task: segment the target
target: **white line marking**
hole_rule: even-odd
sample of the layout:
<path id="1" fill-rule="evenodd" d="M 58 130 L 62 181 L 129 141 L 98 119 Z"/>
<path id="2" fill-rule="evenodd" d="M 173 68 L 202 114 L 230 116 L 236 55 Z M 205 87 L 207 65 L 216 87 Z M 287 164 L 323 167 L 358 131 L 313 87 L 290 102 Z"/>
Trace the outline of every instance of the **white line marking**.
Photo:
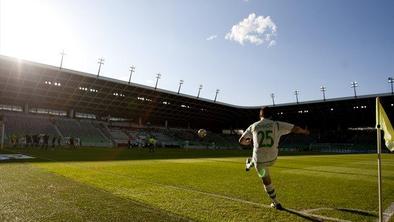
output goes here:
<path id="1" fill-rule="evenodd" d="M 392 202 L 390 206 L 384 211 L 383 216 L 383 222 L 388 222 L 390 219 L 394 214 L 394 202 Z"/>
<path id="2" fill-rule="evenodd" d="M 21 154 L 0 154 L 0 161 L 3 160 L 11 160 L 26 159 L 33 159 L 34 157 L 29 156 Z"/>
<path id="3" fill-rule="evenodd" d="M 271 206 L 263 204 L 253 202 L 241 199 L 223 195 L 212 193 L 197 190 L 193 189 L 187 188 L 171 185 L 148 181 L 146 179 L 135 177 L 131 177 L 126 175 L 118 174 L 117 174 L 103 170 L 93 170 L 95 169 L 80 167 L 79 165 L 79 168 L 87 169 L 93 171 L 97 171 L 101 173 L 109 174 L 110 175 L 124 177 L 130 179 L 130 178 L 135 179 L 143 180 L 144 181 L 151 184 L 169 188 L 173 189 L 186 191 L 205 195 L 217 198 L 224 199 L 237 202 L 248 204 L 261 207 L 268 208 L 272 209 Z M 323 216 L 314 214 L 306 213 L 289 208 L 285 208 L 289 211 L 295 212 L 306 217 L 319 221 L 324 221 L 324 220 L 340 222 L 352 222 L 348 220 L 343 220 L 341 219 Z"/>
<path id="4" fill-rule="evenodd" d="M 152 184 L 166 187 L 174 189 L 187 191 L 206 195 L 214 197 L 233 201 L 243 203 L 249 204 L 266 208 L 270 208 L 272 209 L 270 205 L 261 204 L 245 200 L 227 196 L 223 195 L 206 192 L 188 188 L 181 187 L 170 185 L 158 183 L 156 182 L 148 181 L 145 179 L 140 178 L 127 176 L 128 175 L 117 174 L 103 170 L 98 170 L 92 169 L 88 167 L 74 166 L 77 164 L 66 163 L 62 162 L 62 164 L 67 165 L 78 168 L 108 174 L 127 178 L 143 180 L 144 181 Z M 336 218 L 328 217 L 320 215 L 312 214 L 306 212 L 300 211 L 295 210 L 290 208 L 286 208 L 288 211 L 297 213 L 297 214 L 305 216 L 318 221 L 324 221 L 324 220 L 340 222 L 350 222 L 352 221 Z M 38 157 L 41 159 L 43 159 L 55 162 L 59 162 L 58 160 L 46 158 Z M 319 208 L 322 209 L 327 209 L 325 208 Z"/>
<path id="5" fill-rule="evenodd" d="M 305 213 L 310 213 L 323 210 L 334 210 L 334 208 L 316 208 L 314 209 L 306 209 L 301 211 Z"/>

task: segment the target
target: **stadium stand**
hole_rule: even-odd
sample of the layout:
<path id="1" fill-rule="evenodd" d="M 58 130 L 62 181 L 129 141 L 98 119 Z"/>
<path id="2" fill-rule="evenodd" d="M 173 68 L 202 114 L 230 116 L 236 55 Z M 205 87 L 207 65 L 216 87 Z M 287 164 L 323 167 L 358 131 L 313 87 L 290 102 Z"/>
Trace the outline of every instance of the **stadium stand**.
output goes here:
<path id="1" fill-rule="evenodd" d="M 112 145 L 108 138 L 105 137 L 98 129 L 93 126 L 89 120 L 81 120 L 79 121 L 74 119 L 64 118 L 58 118 L 54 121 L 56 125 L 61 132 L 63 136 L 68 137 L 81 138 L 81 143 L 85 146 L 110 146 Z"/>
<path id="2" fill-rule="evenodd" d="M 170 136 L 167 132 L 168 132 L 168 129 L 158 128 L 160 127 L 156 128 L 152 128 L 142 129 L 138 130 L 137 136 L 141 138 L 142 137 L 148 138 L 149 137 L 154 137 L 158 142 L 158 146 L 165 147 L 178 147 L 180 146 L 180 142 L 175 138 Z"/>
<path id="3" fill-rule="evenodd" d="M 49 117 L 34 115 L 28 115 L 17 113 L 3 113 L 4 118 L 6 126 L 5 132 L 6 136 L 10 136 L 12 134 L 20 135 L 33 134 L 43 134 L 54 135 L 58 136 L 59 135 Z"/>
<path id="4" fill-rule="evenodd" d="M 127 144 L 130 137 L 142 141 L 150 136 L 156 137 L 161 146 L 238 148 L 237 136 L 229 134 L 225 135 L 221 132 L 245 129 L 258 119 L 259 106 L 245 107 L 228 104 L 142 85 L 113 79 L 95 75 L 12 58 L 0 55 L 0 111 L 4 114 L 6 123 L 6 135 L 17 134 L 45 134 L 67 137 L 71 136 L 80 137 L 83 145 L 108 146 Z M 378 95 L 390 119 L 394 119 L 394 96 L 388 93 L 358 96 L 294 103 L 272 105 L 273 119 L 293 123 L 311 129 L 310 138 L 298 138 L 291 135 L 284 138 L 280 145 L 281 149 L 312 151 L 327 151 L 342 152 L 347 146 L 351 152 L 356 151 L 369 152 L 374 146 L 375 135 L 373 129 L 375 125 L 375 99 Z M 205 128 L 208 132 L 207 138 L 201 139 L 196 134 L 196 129 Z M 112 122 L 116 120 L 124 121 L 113 125 Z M 91 120 L 76 119 L 85 117 Z M 36 115 L 30 112 L 35 109 Z M 76 112 L 83 115 L 77 116 Z"/>
<path id="5" fill-rule="evenodd" d="M 108 123 L 101 121 L 91 121 L 91 123 L 95 128 L 99 130 L 100 134 L 105 138 L 109 139 L 112 144 L 115 144 L 115 141 L 113 141 L 110 133 L 108 132 L 110 131 L 108 127 Z"/>
<path id="6" fill-rule="evenodd" d="M 55 136 L 80 138 L 80 139 L 84 146 L 112 146 L 112 143 L 88 120 L 83 120 L 79 121 L 72 119 L 42 115 L 6 112 L 8 113 L 2 113 L 5 120 L 5 133 L 8 138 L 12 135 L 15 135 L 19 137 L 23 137 L 26 135 L 33 135 L 46 134 L 52 137 Z"/>
<path id="7" fill-rule="evenodd" d="M 126 145 L 128 142 L 129 136 L 119 128 L 109 128 L 109 133 L 111 137 L 111 138 L 116 144 L 118 146 Z"/>
<path id="8" fill-rule="evenodd" d="M 102 121 L 79 119 L 73 119 L 62 117 L 57 117 L 46 115 L 29 114 L 12 112 L 3 112 L 2 114 L 6 122 L 6 136 L 17 135 L 22 136 L 27 134 L 31 135 L 36 134 L 47 134 L 51 136 L 59 136 L 67 138 L 71 137 L 80 138 L 83 146 L 103 146 L 107 147 L 118 146 L 127 146 L 130 139 L 133 146 L 145 147 L 148 138 L 153 137 L 158 140 L 157 147 L 163 147 L 209 148 L 238 149 L 238 135 L 227 135 L 211 132 L 203 139 L 198 137 L 196 133 L 196 129 L 167 128 L 159 127 L 114 127 L 108 126 L 108 123 Z M 311 137 L 305 137 L 294 135 L 286 135 L 281 140 L 279 148 L 283 151 L 302 151 L 347 153 L 352 152 L 371 152 L 374 148 L 375 144 L 374 137 L 374 131 L 359 129 L 346 130 L 329 130 L 313 133 Z"/>

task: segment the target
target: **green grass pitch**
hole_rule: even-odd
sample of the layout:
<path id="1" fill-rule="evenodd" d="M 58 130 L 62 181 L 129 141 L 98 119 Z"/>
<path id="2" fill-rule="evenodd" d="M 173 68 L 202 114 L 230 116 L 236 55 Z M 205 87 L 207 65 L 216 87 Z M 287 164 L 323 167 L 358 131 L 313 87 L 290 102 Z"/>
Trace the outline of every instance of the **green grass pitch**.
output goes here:
<path id="1" fill-rule="evenodd" d="M 377 181 L 377 165 L 376 154 L 318 155 L 281 155 L 276 163 L 271 169 L 272 177 L 279 199 L 286 208 L 295 210 L 297 212 L 279 211 L 267 207 L 270 201 L 264 192 L 260 180 L 254 171 L 245 172 L 244 159 L 251 154 L 251 150 L 199 150 L 159 149 L 152 153 L 141 149 L 135 150 L 100 148 L 82 148 L 75 150 L 70 149 L 44 150 L 8 149 L 0 152 L 5 153 L 22 153 L 37 157 L 33 160 L 0 161 L 0 221 L 293 221 L 309 221 L 313 220 L 296 213 L 307 213 L 333 219 L 337 221 L 376 221 L 378 208 Z M 394 154 L 383 154 L 383 209 L 388 208 L 394 201 Z"/>

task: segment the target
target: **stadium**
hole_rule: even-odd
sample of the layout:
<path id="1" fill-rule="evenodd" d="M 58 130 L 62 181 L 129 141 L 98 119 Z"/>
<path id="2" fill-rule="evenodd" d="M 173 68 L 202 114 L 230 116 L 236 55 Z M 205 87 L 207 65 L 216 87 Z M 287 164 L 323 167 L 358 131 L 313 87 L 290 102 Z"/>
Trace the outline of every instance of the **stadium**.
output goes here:
<path id="1" fill-rule="evenodd" d="M 257 120 L 260 107 L 242 107 L 169 91 L 94 75 L 2 56 L 0 61 L 1 69 L 1 102 L 0 107 L 6 124 L 5 137 L 9 145 L 13 136 L 18 136 L 17 145 L 26 145 L 26 135 L 41 134 L 50 135 L 50 141 L 53 137 L 68 138 L 80 138 L 85 146 L 116 147 L 127 146 L 129 140 L 144 139 L 150 136 L 158 137 L 161 146 L 181 147 L 188 146 L 204 146 L 213 142 L 223 147 L 237 147 L 238 132 Z M 374 152 L 375 98 L 380 97 L 387 110 L 389 118 L 393 117 L 394 101 L 392 94 L 368 95 L 289 104 L 269 105 L 273 111 L 274 119 L 291 122 L 301 126 L 306 126 L 312 131 L 311 138 L 306 140 L 295 136 L 284 138 L 283 147 L 296 147 L 300 149 L 330 152 L 337 149 L 355 147 L 345 152 Z M 202 141 L 195 133 L 200 127 L 210 131 L 209 137 Z M 61 140 L 61 144 L 70 142 Z M 23 144 L 18 140 L 24 140 Z"/>
<path id="2" fill-rule="evenodd" d="M 319 205 L 320 200 L 309 197 L 307 205 L 298 203 L 299 199 L 295 194 L 301 188 L 291 187 L 283 190 L 283 198 L 291 208 L 285 208 L 287 213 L 278 213 L 267 209 L 260 201 L 214 182 L 215 175 L 210 169 L 225 171 L 235 167 L 240 169 L 221 180 L 238 187 L 260 186 L 242 171 L 242 159 L 250 154 L 250 148 L 238 144 L 239 133 L 258 118 L 259 107 L 242 107 L 137 84 L 42 64 L 1 56 L 0 61 L 0 107 L 4 130 L 4 148 L 1 152 L 6 156 L 12 154 L 18 155 L 2 159 L 2 190 L 11 190 L 15 186 L 22 186 L 29 204 L 21 204 L 19 191 L 4 192 L 2 221 L 17 221 L 14 212 L 20 214 L 21 220 L 36 220 L 53 221 L 63 220 L 136 221 L 177 221 L 190 220 L 213 221 L 249 221 L 261 218 L 265 221 L 311 220 L 316 221 L 373 221 L 377 218 L 376 193 L 370 190 L 375 186 L 373 156 L 361 153 L 376 153 L 375 98 L 379 96 L 389 116 L 393 117 L 394 97 L 390 94 L 369 95 L 285 104 L 270 105 L 274 119 L 291 122 L 310 129 L 310 136 L 304 137 L 291 134 L 281 139 L 279 150 L 285 157 L 275 170 L 279 172 L 278 184 L 285 176 L 295 182 L 301 178 L 294 175 L 302 175 L 309 180 L 318 174 L 319 181 L 308 183 L 312 193 L 320 186 L 324 186 L 328 194 L 321 194 L 325 201 Z M 338 202 L 329 197 L 341 193 L 332 182 L 334 178 L 347 186 L 357 186 L 354 191 L 340 194 L 344 197 Z M 393 194 L 390 165 L 384 165 L 383 177 L 385 182 L 384 193 L 389 197 Z M 243 218 L 243 213 L 248 208 L 257 209 L 248 219 Z M 196 132 L 201 128 L 208 130 L 206 138 L 199 137 Z M 249 178 L 249 182 L 234 184 L 228 181 L 234 178 L 243 181 Z M 27 169 L 14 163 L 29 163 L 34 167 Z M 384 164 L 392 164 L 392 157 L 384 156 Z M 74 207 L 55 208 L 62 207 L 63 200 L 71 203 Z M 16 185 L 13 176 L 19 176 L 24 179 Z M 71 180 L 88 186 L 81 186 L 62 180 Z M 192 182 L 202 176 L 206 182 Z M 206 212 L 211 204 L 215 204 L 214 210 Z M 387 207 L 392 199 L 386 198 L 384 203 Z M 102 190 L 115 194 L 108 197 Z M 73 195 L 62 196 L 63 192 L 69 192 Z M 87 204 L 82 209 L 78 206 L 82 203 Z M 45 188 L 53 194 L 45 194 Z M 385 217 L 390 219 L 390 214 L 386 212 Z M 100 208 L 107 209 L 98 213 Z M 157 175 L 163 179 L 154 179 Z M 154 137 L 154 143 L 149 142 Z M 363 186 L 358 186 L 360 180 Z M 255 192 L 248 188 L 248 192 Z"/>
<path id="3" fill-rule="evenodd" d="M 213 1 L 173 0 L 82 1 L 76 0 L 0 0 L 0 222 L 85 222 L 180 222 L 305 222 L 394 222 L 394 44 L 394 1 L 350 0 L 315 1 L 311 0 L 217 0 Z"/>

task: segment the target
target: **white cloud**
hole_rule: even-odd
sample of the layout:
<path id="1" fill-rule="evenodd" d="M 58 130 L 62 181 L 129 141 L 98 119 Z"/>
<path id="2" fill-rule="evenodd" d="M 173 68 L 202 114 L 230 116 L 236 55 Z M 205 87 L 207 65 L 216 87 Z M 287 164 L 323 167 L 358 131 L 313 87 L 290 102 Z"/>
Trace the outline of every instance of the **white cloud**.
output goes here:
<path id="1" fill-rule="evenodd" d="M 276 38 L 277 28 L 276 24 L 272 21 L 270 16 L 265 17 L 263 16 L 257 16 L 257 18 L 255 13 L 251 13 L 249 16 L 237 24 L 233 26 L 230 32 L 226 34 L 225 39 L 238 42 L 242 45 L 246 42 L 253 44 L 258 45 L 265 43 L 267 43 L 269 48 L 277 44 L 275 40 L 274 41 L 275 36 Z"/>
<path id="2" fill-rule="evenodd" d="M 209 41 L 213 40 L 217 38 L 217 35 L 212 35 L 207 38 L 205 39 L 208 41 Z"/>

